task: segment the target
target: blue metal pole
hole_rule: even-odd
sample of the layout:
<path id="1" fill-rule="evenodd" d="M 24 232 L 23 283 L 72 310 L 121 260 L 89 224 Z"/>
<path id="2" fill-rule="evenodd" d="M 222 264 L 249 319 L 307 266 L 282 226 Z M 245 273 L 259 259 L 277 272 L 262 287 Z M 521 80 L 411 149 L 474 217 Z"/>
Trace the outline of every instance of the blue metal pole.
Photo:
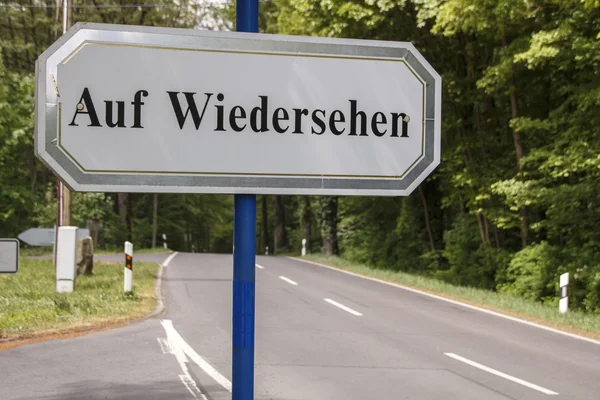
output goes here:
<path id="1" fill-rule="evenodd" d="M 255 309 L 255 262 L 256 240 L 256 195 L 235 195 L 234 226 L 234 257 L 233 280 L 233 309 L 232 332 L 232 400 L 254 400 L 254 343 Z M 236 30 L 242 32 L 258 32 L 258 0 L 236 0 Z"/>
<path id="2" fill-rule="evenodd" d="M 258 32 L 258 0 L 237 0 L 236 5 L 236 30 L 239 32 Z"/>
<path id="3" fill-rule="evenodd" d="M 232 357 L 232 400 L 254 400 L 254 335 L 255 313 L 255 262 L 256 240 L 255 234 L 256 230 L 256 195 L 235 195 L 234 226 L 234 253 L 233 286 Z"/>

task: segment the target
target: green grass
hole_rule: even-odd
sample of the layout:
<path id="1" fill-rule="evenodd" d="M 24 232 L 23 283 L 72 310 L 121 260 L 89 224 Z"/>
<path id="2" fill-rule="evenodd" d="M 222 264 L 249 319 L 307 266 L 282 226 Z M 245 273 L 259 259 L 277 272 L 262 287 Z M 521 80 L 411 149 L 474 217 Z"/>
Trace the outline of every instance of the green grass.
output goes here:
<path id="1" fill-rule="evenodd" d="M 20 255 L 24 257 L 39 256 L 52 256 L 52 247 L 25 247 L 20 250 Z M 141 254 L 151 254 L 168 253 L 172 253 L 173 251 L 169 249 L 165 249 L 161 247 L 153 248 L 144 248 L 136 249 L 134 246 L 134 253 Z M 111 254 L 116 254 L 123 253 L 123 249 L 98 249 L 94 251 L 94 254 L 102 255 Z"/>
<path id="2" fill-rule="evenodd" d="M 123 266 L 119 263 L 95 263 L 93 276 L 77 276 L 74 293 L 55 293 L 55 271 L 51 260 L 22 259 L 19 272 L 13 275 L 0 275 L 0 338 L 20 337 L 84 327 L 90 327 L 132 319 L 146 315 L 153 311 L 156 305 L 154 294 L 155 278 L 159 268 L 158 264 L 137 262 L 134 267 L 133 292 L 125 295 L 123 291 Z"/>
<path id="3" fill-rule="evenodd" d="M 53 248 L 51 247 L 24 247 L 20 249 L 20 255 L 25 257 L 29 256 L 33 256 L 52 255 Z"/>
<path id="4" fill-rule="evenodd" d="M 558 313 L 558 298 L 556 306 L 549 305 L 535 302 L 507 294 L 494 292 L 487 290 L 453 285 L 433 278 L 402 272 L 398 272 L 390 270 L 376 269 L 363 265 L 347 261 L 339 257 L 328 257 L 318 254 L 310 254 L 305 257 L 306 259 L 363 275 L 416 288 L 450 298 L 486 308 L 503 312 L 549 326 L 567 330 L 595 338 L 600 338 L 600 314 L 596 314 L 573 311 L 563 314 Z"/>

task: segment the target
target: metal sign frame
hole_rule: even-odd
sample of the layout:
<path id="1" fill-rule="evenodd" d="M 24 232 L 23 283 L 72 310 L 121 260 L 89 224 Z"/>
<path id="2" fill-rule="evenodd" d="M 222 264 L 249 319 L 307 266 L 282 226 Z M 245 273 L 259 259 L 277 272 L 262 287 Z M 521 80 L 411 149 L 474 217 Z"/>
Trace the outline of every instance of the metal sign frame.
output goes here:
<path id="1" fill-rule="evenodd" d="M 0 274 L 14 274 L 18 273 L 19 269 L 20 253 L 20 243 L 18 239 L 0 239 L 0 246 L 4 246 L 3 243 L 14 243 L 16 248 L 16 263 L 15 270 L 5 271 L 4 271 L 0 269 Z M 1 255 L 2 251 L 0 251 Z"/>
<path id="2" fill-rule="evenodd" d="M 125 192 L 216 193 L 320 195 L 367 195 L 398 196 L 410 194 L 440 163 L 441 125 L 441 78 L 411 43 L 292 36 L 231 32 L 215 32 L 184 29 L 78 23 L 41 55 L 36 64 L 36 98 L 35 151 L 37 156 L 73 190 L 92 192 Z M 223 50 L 283 54 L 403 61 L 424 84 L 424 109 L 423 122 L 424 136 L 421 155 L 403 176 L 379 177 L 299 176 L 238 174 L 135 172 L 99 172 L 85 171 L 60 145 L 60 106 L 58 65 L 76 54 L 82 47 L 94 43 L 190 50 Z"/>

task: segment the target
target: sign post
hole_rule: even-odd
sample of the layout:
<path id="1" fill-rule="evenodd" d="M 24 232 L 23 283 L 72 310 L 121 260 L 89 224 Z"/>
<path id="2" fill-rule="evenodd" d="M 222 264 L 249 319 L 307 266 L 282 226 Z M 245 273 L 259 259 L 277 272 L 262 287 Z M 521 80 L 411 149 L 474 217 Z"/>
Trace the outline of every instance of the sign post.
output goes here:
<path id="1" fill-rule="evenodd" d="M 255 315 L 255 265 L 256 243 L 256 194 L 236 194 L 234 200 L 234 256 L 233 279 L 232 344 L 232 400 L 254 400 L 254 361 Z M 237 0 L 236 5 L 236 30 L 240 32 L 258 32 L 258 0 Z"/>
<path id="2" fill-rule="evenodd" d="M 568 312 L 568 292 L 569 276 L 569 272 L 560 275 L 559 285 L 560 289 L 559 312 L 564 313 Z"/>
<path id="3" fill-rule="evenodd" d="M 182 29 L 78 23 L 41 55 L 36 64 L 36 154 L 71 190 L 93 192 L 196 193 L 234 194 L 234 235 L 232 365 L 232 400 L 252 400 L 254 388 L 255 263 L 256 195 L 323 195 L 402 196 L 410 194 L 439 164 L 441 137 L 441 78 L 411 43 L 256 34 L 258 26 L 258 0 L 237 0 L 236 9 L 237 32 L 212 32 Z"/>
<path id="4" fill-rule="evenodd" d="M 127 240 L 124 244 L 125 261 L 124 276 L 124 292 L 126 293 L 132 291 L 133 267 L 133 244 Z"/>

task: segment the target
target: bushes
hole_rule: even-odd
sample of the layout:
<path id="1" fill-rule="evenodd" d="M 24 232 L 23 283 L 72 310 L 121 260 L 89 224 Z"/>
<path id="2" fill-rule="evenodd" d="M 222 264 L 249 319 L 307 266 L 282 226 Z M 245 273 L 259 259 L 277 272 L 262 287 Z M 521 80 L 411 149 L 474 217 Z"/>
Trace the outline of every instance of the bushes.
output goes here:
<path id="1" fill-rule="evenodd" d="M 554 282 L 561 263 L 560 260 L 560 251 L 546 242 L 540 242 L 542 243 L 530 246 L 516 253 L 512 259 L 506 271 L 505 282 L 501 282 L 497 285 L 499 291 L 516 295 L 529 299 L 539 301 L 548 300 L 556 296 Z"/>
<path id="2" fill-rule="evenodd" d="M 531 245 L 515 254 L 510 262 L 503 282 L 499 282 L 497 287 L 499 291 L 546 303 L 557 303 L 559 296 L 559 283 L 560 275 L 566 272 L 570 272 L 569 297 L 569 308 L 594 312 L 600 312 L 600 266 L 594 259 L 593 253 L 587 253 L 581 249 L 561 248 L 543 241 L 541 243 Z"/>

